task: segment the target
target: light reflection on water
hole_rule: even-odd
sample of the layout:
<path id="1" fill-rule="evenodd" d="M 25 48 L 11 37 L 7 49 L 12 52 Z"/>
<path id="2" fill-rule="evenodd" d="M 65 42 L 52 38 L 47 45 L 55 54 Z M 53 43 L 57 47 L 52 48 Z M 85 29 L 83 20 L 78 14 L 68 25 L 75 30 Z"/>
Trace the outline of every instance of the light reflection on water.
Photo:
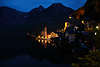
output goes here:
<path id="1" fill-rule="evenodd" d="M 40 36 L 36 37 L 34 34 L 33 37 L 29 35 L 32 35 L 28 33 L 25 35 L 27 35 L 27 39 L 30 40 L 32 38 L 33 47 L 36 48 L 56 48 L 56 42 L 55 44 L 54 40 L 51 39 L 51 35 L 50 38 L 48 34 L 48 38 L 45 37 L 44 39 L 43 35 L 41 38 Z"/>
<path id="2" fill-rule="evenodd" d="M 53 40 L 49 39 L 40 39 L 36 40 L 39 41 L 37 42 L 41 44 L 41 47 L 47 48 L 56 47 L 56 44 L 51 41 Z"/>

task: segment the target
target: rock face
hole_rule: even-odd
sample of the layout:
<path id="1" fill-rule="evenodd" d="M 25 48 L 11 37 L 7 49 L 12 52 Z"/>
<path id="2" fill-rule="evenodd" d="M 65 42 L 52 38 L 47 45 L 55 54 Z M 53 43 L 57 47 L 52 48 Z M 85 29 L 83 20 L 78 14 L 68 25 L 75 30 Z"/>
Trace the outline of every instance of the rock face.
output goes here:
<path id="1" fill-rule="evenodd" d="M 100 9 L 99 7 L 100 5 L 100 1 L 98 0 L 87 0 L 87 2 L 83 8 L 85 8 L 86 13 L 85 14 L 91 18 L 89 19 L 97 20 L 95 21 L 100 21 L 100 11 L 99 13 Z"/>
<path id="2" fill-rule="evenodd" d="M 100 7 L 99 9 L 100 4 L 100 0 L 87 0 L 86 4 L 82 7 L 75 11 L 72 15 L 73 16 L 78 19 L 80 19 L 84 18 L 90 20 L 95 20 L 93 21 L 99 22 L 100 20 Z M 87 17 L 88 18 L 86 18 L 86 17 Z"/>

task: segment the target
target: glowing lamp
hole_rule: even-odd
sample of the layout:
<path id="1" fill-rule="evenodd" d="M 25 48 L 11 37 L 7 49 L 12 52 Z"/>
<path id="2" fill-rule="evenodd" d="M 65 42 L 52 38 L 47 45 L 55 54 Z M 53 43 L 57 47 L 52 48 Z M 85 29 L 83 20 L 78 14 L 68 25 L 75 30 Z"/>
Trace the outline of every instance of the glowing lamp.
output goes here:
<path id="1" fill-rule="evenodd" d="M 69 19 L 72 19 L 72 17 L 69 17 Z"/>
<path id="2" fill-rule="evenodd" d="M 44 39 L 44 36 L 40 37 L 43 39 Z"/>
<path id="3" fill-rule="evenodd" d="M 40 44 L 40 39 L 38 41 Z"/>
<path id="4" fill-rule="evenodd" d="M 40 36 L 37 37 L 40 38 Z"/>
<path id="5" fill-rule="evenodd" d="M 95 34 L 96 35 L 97 35 L 96 31 Z"/>
<path id="6" fill-rule="evenodd" d="M 82 20 L 82 24 L 85 24 L 84 21 L 85 20 Z"/>
<path id="7" fill-rule="evenodd" d="M 96 26 L 96 29 L 99 29 L 99 26 Z"/>

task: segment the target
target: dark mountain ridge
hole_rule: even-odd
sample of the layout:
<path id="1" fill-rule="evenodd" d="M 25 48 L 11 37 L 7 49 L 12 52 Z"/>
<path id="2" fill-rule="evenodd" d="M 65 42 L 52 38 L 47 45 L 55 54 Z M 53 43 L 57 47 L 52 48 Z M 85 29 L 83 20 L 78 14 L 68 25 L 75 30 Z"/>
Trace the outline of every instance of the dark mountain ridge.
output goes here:
<path id="1" fill-rule="evenodd" d="M 26 32 L 38 32 L 42 31 L 40 29 L 41 24 L 45 24 L 49 25 L 47 26 L 49 30 L 49 31 L 53 31 L 56 30 L 56 25 L 59 23 L 63 23 L 64 21 L 64 16 L 66 16 L 67 14 L 67 16 L 71 14 L 68 12 L 72 12 L 75 11 L 70 8 L 66 7 L 64 7 L 61 3 L 60 5 L 56 4 L 56 5 L 54 4 L 47 8 L 46 9 L 41 6 L 38 8 L 34 9 L 28 13 L 21 12 L 11 8 L 5 7 L 0 7 L 0 48 L 4 48 L 0 50 L 2 51 L 0 52 L 2 56 L 9 56 L 7 55 L 11 56 L 12 54 L 16 54 L 16 49 L 18 49 L 20 53 L 20 49 L 25 48 L 32 48 L 33 45 L 31 40 L 27 40 L 25 34 L 26 36 Z M 38 51 L 37 53 L 39 54 Z M 52 53 L 51 55 L 53 55 Z"/>
<path id="2" fill-rule="evenodd" d="M 31 15 L 32 14 L 36 15 L 43 11 L 44 10 L 46 9 L 41 5 L 37 8 L 32 9 L 29 13 Z"/>
<path id="3" fill-rule="evenodd" d="M 6 7 L 0 7 L 0 24 L 22 24 L 26 21 L 25 17 L 30 15 L 27 14 L 29 13 L 26 13 L 18 11 L 15 9 L 10 8 Z"/>
<path id="4" fill-rule="evenodd" d="M 61 19 L 65 17 L 63 16 L 67 16 L 74 11 L 74 10 L 68 7 L 66 7 L 60 3 L 57 3 L 53 4 L 47 8 L 44 8 L 44 7 L 40 5 L 39 7 L 34 9 L 27 13 L 18 11 L 15 9 L 10 8 L 6 7 L 0 7 L 0 17 L 1 21 L 0 19 L 0 24 L 26 24 L 24 23 L 29 24 L 31 23 L 32 25 L 33 21 L 39 22 L 38 23 L 42 22 L 46 21 L 44 22 L 51 21 L 53 18 L 53 20 L 57 20 L 57 19 L 61 18 Z M 55 17 L 57 18 L 54 18 Z"/>

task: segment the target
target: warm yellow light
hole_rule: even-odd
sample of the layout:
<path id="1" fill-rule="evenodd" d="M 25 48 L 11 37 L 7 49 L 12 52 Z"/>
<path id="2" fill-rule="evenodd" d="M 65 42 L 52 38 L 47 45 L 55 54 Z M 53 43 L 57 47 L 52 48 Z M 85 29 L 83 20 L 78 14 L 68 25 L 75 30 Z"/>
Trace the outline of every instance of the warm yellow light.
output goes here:
<path id="1" fill-rule="evenodd" d="M 49 39 L 48 41 L 49 45 L 51 42 Z"/>
<path id="2" fill-rule="evenodd" d="M 44 35 L 44 32 L 42 30 L 41 35 Z"/>
<path id="3" fill-rule="evenodd" d="M 47 39 L 47 36 L 45 36 L 45 39 Z"/>
<path id="4" fill-rule="evenodd" d="M 40 37 L 43 39 L 44 39 L 44 36 Z"/>
<path id="5" fill-rule="evenodd" d="M 68 24 L 69 23 L 65 22 L 64 33 L 66 29 L 68 25 Z"/>
<path id="6" fill-rule="evenodd" d="M 69 17 L 69 19 L 72 19 L 72 17 Z"/>
<path id="7" fill-rule="evenodd" d="M 40 44 L 40 39 L 38 41 Z"/>
<path id="8" fill-rule="evenodd" d="M 57 34 L 53 32 L 52 31 L 48 37 L 52 38 L 59 37 L 58 34 Z"/>
<path id="9" fill-rule="evenodd" d="M 37 37 L 40 38 L 40 35 Z"/>
<path id="10" fill-rule="evenodd" d="M 48 35 L 49 40 L 51 37 L 51 35 Z"/>
<path id="11" fill-rule="evenodd" d="M 44 43 L 44 40 L 40 41 L 43 43 Z"/>
<path id="12" fill-rule="evenodd" d="M 96 29 L 99 29 L 99 26 L 96 26 Z"/>
<path id="13" fill-rule="evenodd" d="M 47 40 L 43 41 L 46 43 L 44 44 L 47 44 Z"/>
<path id="14" fill-rule="evenodd" d="M 90 29 L 88 26 L 88 30 L 91 31 L 93 30 L 92 26 Z"/>
<path id="15" fill-rule="evenodd" d="M 85 20 L 82 20 L 82 24 L 85 24 L 84 21 Z"/>

